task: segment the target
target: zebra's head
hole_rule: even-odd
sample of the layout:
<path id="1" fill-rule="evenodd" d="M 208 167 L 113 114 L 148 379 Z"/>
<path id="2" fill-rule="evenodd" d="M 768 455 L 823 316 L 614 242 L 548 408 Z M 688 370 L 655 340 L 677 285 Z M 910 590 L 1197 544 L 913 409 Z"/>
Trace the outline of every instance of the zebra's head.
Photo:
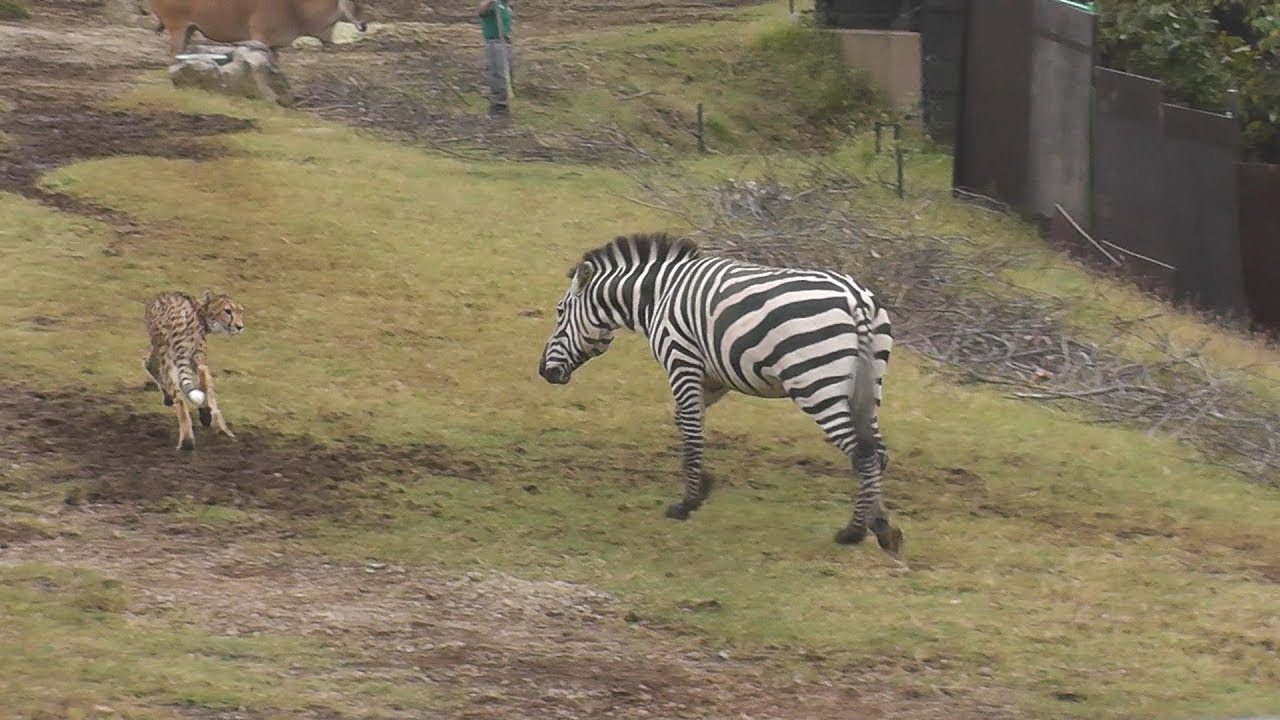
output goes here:
<path id="1" fill-rule="evenodd" d="M 551 384 L 567 384 L 573 372 L 589 360 L 602 354 L 610 347 L 617 325 L 602 306 L 602 292 L 591 283 L 601 275 L 589 261 L 583 261 L 569 273 L 570 285 L 556 306 L 556 325 L 545 347 L 539 369 L 540 376 Z"/>

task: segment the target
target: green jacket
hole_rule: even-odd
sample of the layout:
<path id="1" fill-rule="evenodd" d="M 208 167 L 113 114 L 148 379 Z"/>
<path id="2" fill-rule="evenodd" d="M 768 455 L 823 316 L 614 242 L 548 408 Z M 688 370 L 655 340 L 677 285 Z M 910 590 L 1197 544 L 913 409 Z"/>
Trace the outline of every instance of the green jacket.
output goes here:
<path id="1" fill-rule="evenodd" d="M 487 40 L 499 40 L 499 31 L 495 13 L 495 8 L 499 9 L 502 15 L 502 22 L 506 37 L 509 41 L 513 30 L 510 7 L 505 0 L 492 0 L 486 14 L 481 16 L 483 36 Z"/>

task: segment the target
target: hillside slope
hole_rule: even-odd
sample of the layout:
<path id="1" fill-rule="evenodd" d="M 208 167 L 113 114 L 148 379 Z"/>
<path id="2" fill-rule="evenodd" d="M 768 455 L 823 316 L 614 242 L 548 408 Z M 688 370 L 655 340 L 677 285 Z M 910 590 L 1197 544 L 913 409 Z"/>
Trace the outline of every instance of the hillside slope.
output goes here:
<path id="1" fill-rule="evenodd" d="M 604 717 L 1219 718 L 1279 711 L 1272 690 L 1280 680 L 1280 495 L 1265 477 L 1228 468 L 1213 448 L 1127 422 L 1093 424 L 1089 410 L 1005 398 L 1010 389 L 956 382 L 966 365 L 928 348 L 929 331 L 965 329 L 924 312 L 938 302 L 1027 308 L 1025 297 L 1053 293 L 1052 330 L 1138 364 L 1209 341 L 1195 358 L 1261 416 L 1277 409 L 1275 351 L 1143 298 L 1057 256 L 1016 220 L 949 200 L 945 156 L 913 151 L 905 201 L 883 186 L 891 168 L 863 134 L 876 106 L 830 102 L 827 115 L 784 123 L 780 111 L 861 86 L 795 39 L 776 7 L 689 9 L 704 22 L 584 32 L 582 17 L 548 11 L 530 25 L 521 118 L 508 127 L 484 124 L 469 21 L 395 25 L 347 48 L 285 54 L 307 102 L 292 112 L 171 89 L 150 64 L 146 33 L 73 28 L 62 10 L 35 8 L 20 51 L 77 84 L 74 97 L 28 75 L 7 75 L 4 154 L 13 169 L 0 196 L 0 525 L 0 704 L 23 717 L 236 718 Z M 892 567 L 873 546 L 837 547 L 830 537 L 850 512 L 851 478 L 813 424 L 789 403 L 729 397 L 709 412 L 707 464 L 718 490 L 689 523 L 661 517 L 677 490 L 678 453 L 666 380 L 639 338 L 624 337 L 564 388 L 546 385 L 535 370 L 569 266 L 586 249 L 624 232 L 685 229 L 728 251 L 843 264 L 880 285 L 902 314 L 902 343 L 890 366 L 883 423 L 894 457 L 885 492 L 907 535 L 910 572 Z M 211 342 L 211 360 L 235 441 L 199 430 L 193 456 L 173 453 L 173 415 L 142 382 L 142 301 L 161 289 L 232 291 L 247 307 L 247 333 Z M 705 158 L 687 136 L 688 111 L 701 99 L 721 128 Z M 780 53 L 796 53 L 814 81 L 762 82 Z M 88 74 L 64 53 L 76 44 L 115 48 Z M 620 23 L 656 10 L 622 8 Z"/>

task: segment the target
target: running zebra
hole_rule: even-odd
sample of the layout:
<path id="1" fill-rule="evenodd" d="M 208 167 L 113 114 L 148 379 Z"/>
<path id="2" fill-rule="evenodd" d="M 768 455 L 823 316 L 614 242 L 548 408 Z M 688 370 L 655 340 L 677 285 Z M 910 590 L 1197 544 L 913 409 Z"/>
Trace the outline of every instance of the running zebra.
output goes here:
<path id="1" fill-rule="evenodd" d="M 883 376 L 893 343 L 888 315 L 870 291 L 838 272 L 777 268 L 703 255 L 694 242 L 660 233 L 626 235 L 588 252 L 569 273 L 570 286 L 557 305 L 556 326 L 544 349 L 538 373 L 550 384 L 567 384 L 576 368 L 609 349 L 615 329 L 624 328 L 646 335 L 654 354 L 667 372 L 676 406 L 675 421 L 683 437 L 684 497 L 666 510 L 666 517 L 684 520 L 709 496 L 710 482 L 702 472 L 704 411 L 731 391 L 764 398 L 789 397 L 822 427 L 828 440 L 847 455 L 861 480 L 852 519 L 834 538 L 839 544 L 861 543 L 870 527 L 883 550 L 901 562 L 902 531 L 892 526 L 881 500 L 881 478 L 889 462 L 878 424 Z"/>

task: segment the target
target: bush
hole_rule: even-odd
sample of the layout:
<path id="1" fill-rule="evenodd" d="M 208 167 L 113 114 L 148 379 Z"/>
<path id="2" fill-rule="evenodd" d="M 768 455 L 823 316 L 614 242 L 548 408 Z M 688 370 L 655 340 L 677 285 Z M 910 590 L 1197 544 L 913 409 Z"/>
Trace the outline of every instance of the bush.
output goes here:
<path id="1" fill-rule="evenodd" d="M 785 96 L 792 110 L 811 128 L 846 133 L 850 128 L 882 113 L 886 105 L 882 95 L 864 72 L 852 68 L 845 62 L 838 37 L 814 28 L 811 23 L 793 23 L 765 32 L 756 38 L 751 50 L 786 87 Z"/>
<path id="2" fill-rule="evenodd" d="M 0 21 L 10 21 L 28 19 L 30 15 L 26 8 L 17 2 L 17 0 L 0 0 Z"/>
<path id="3" fill-rule="evenodd" d="M 1228 90 L 1239 90 L 1246 159 L 1280 164 L 1280 15 L 1274 3 L 1257 0 L 1098 0 L 1100 43 L 1104 64 L 1116 69 L 1163 80 L 1168 101 L 1220 113 L 1228 109 Z"/>

